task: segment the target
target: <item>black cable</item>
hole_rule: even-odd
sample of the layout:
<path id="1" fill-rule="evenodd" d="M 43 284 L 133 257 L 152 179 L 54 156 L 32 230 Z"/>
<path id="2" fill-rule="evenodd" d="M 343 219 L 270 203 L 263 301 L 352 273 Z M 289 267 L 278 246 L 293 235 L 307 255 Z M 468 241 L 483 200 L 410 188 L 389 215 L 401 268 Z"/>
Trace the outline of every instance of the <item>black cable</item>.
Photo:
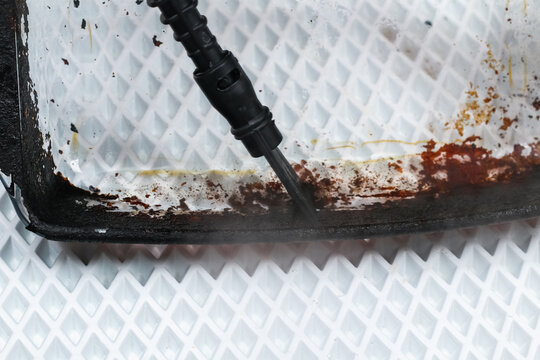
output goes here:
<path id="1" fill-rule="evenodd" d="M 230 51 L 223 50 L 207 26 L 207 19 L 197 10 L 198 0 L 147 0 L 149 6 L 159 8 L 162 12 L 161 21 L 173 29 L 175 39 L 182 43 L 196 67 L 194 75 L 195 80 L 213 106 L 217 110 L 225 117 L 232 127 L 232 132 L 236 139 L 242 141 L 249 152 L 254 157 L 265 157 L 268 161 L 300 210 L 306 217 L 313 220 L 316 216 L 316 211 L 310 196 L 299 180 L 298 176 L 278 148 L 283 138 L 274 121 L 273 116 L 269 109 L 261 104 L 249 79 L 237 60 Z"/>

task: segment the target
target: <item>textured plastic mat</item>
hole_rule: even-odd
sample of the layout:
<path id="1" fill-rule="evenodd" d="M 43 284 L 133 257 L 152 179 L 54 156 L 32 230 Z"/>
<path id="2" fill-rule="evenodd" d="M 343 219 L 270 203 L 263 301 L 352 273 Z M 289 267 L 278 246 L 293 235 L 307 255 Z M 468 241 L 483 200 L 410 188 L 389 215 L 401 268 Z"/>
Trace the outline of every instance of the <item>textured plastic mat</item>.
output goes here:
<path id="1" fill-rule="evenodd" d="M 460 231 L 367 241 L 325 242 L 306 244 L 205 247 L 201 246 L 133 246 L 66 244 L 47 241 L 27 232 L 19 221 L 4 190 L 0 187 L 0 359 L 71 359 L 206 359 L 403 359 L 407 358 L 472 359 L 540 359 L 540 224 L 538 219 Z"/>
<path id="2" fill-rule="evenodd" d="M 325 205 L 341 208 L 356 208 L 393 197 L 409 197 L 425 186 L 422 169 L 429 173 L 420 155 L 431 140 L 433 153 L 446 143 L 480 146 L 497 158 L 514 153 L 516 143 L 524 147 L 522 155 L 532 154 L 538 140 L 538 96 L 540 65 L 532 60 L 540 56 L 536 35 L 540 27 L 537 1 L 404 1 L 398 0 L 376 1 L 201 1 L 201 9 L 223 45 L 235 52 L 248 72 L 262 101 L 270 107 L 286 137 L 283 146 L 286 157 L 295 162 L 307 161 L 306 168 L 316 169 L 321 179 L 328 178 L 330 198 L 347 199 Z M 119 3 L 107 1 L 64 2 L 28 1 L 28 55 L 32 88 L 36 91 L 41 132 L 50 137 L 43 146 L 50 147 L 58 170 L 76 186 L 111 193 L 129 201 L 107 201 L 112 210 L 198 210 L 230 208 L 240 182 L 271 181 L 272 175 L 264 161 L 253 160 L 229 134 L 229 125 L 214 111 L 192 80 L 193 66 L 181 46 L 173 41 L 171 31 L 159 23 L 159 13 L 140 2 Z M 470 182 L 494 182 L 501 167 L 487 164 L 486 176 Z"/>

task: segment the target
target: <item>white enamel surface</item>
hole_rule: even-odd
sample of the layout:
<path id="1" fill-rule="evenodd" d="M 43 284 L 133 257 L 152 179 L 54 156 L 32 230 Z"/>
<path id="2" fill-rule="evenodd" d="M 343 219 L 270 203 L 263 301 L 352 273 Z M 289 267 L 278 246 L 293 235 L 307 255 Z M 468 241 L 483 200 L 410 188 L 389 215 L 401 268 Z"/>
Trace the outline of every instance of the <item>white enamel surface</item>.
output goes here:
<path id="1" fill-rule="evenodd" d="M 500 157 L 512 150 L 515 143 L 530 144 L 539 134 L 535 110 L 530 106 L 540 84 L 533 76 L 540 73 L 538 35 L 539 31 L 539 1 L 422 1 L 343 1 L 259 1 L 201 1 L 201 7 L 223 46 L 234 51 L 251 77 L 263 102 L 270 106 L 285 137 L 283 151 L 291 161 L 307 160 L 311 167 L 320 167 L 321 162 L 338 165 L 345 180 L 351 175 L 342 161 L 351 161 L 373 178 L 392 176 L 387 166 L 361 165 L 356 163 L 420 153 L 426 141 L 450 142 L 477 135 L 483 138 L 479 143 Z M 28 1 L 30 75 L 37 94 L 41 130 L 51 135 L 52 151 L 58 170 L 76 185 L 127 196 L 135 195 L 153 205 L 178 205 L 178 199 L 185 198 L 192 209 L 225 208 L 227 204 L 197 196 L 205 191 L 207 177 L 213 177 L 230 193 L 242 182 L 270 178 L 270 172 L 264 161 L 251 159 L 241 144 L 232 139 L 227 123 L 212 109 L 192 80 L 193 66 L 180 45 L 173 41 L 171 31 L 159 23 L 159 12 L 134 1 L 83 1 L 78 8 L 67 1 Z M 507 117 L 520 116 L 519 125 L 501 133 L 501 112 L 494 113 L 491 123 L 465 128 L 462 136 L 445 124 L 455 118 L 465 102 L 470 83 L 477 87 L 481 99 L 491 85 L 500 96 L 496 103 L 509 106 Z M 485 62 L 489 48 L 505 70 L 496 76 Z M 399 183 L 403 190 L 414 189 L 419 175 L 411 171 Z M 507 76 L 512 56 L 512 85 Z M 80 132 L 76 137 L 70 129 L 72 122 Z M 164 44 L 154 47 L 153 36 Z M 229 173 L 210 174 L 211 169 Z M 533 91 L 524 91 L 526 83 Z"/>

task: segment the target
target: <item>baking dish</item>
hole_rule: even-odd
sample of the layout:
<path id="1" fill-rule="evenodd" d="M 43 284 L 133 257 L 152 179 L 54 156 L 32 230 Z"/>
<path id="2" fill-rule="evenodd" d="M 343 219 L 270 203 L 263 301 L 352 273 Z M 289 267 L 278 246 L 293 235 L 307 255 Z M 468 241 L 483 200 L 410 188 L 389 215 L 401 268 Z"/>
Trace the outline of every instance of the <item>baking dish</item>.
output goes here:
<path id="1" fill-rule="evenodd" d="M 214 111 L 192 80 L 192 66 L 181 46 L 173 41 L 170 31 L 159 23 L 159 14 L 141 2 L 120 5 L 110 2 L 93 1 L 61 3 L 1 0 L 7 11 L 1 15 L 2 38 L 1 71 L 3 81 L 0 150 L 0 167 L 19 211 L 31 230 L 52 239 L 127 242 L 221 243 L 259 241 L 295 241 L 338 238 L 358 238 L 464 227 L 538 215 L 540 144 L 539 45 L 536 35 L 540 29 L 537 2 L 476 1 L 317 1 L 219 2 L 201 1 L 201 8 L 223 45 L 237 53 L 263 102 L 271 108 L 285 138 L 283 150 L 303 180 L 312 188 L 318 209 L 318 220 L 315 225 L 300 221 L 282 187 L 264 162 L 252 159 L 229 135 L 227 123 Z"/>

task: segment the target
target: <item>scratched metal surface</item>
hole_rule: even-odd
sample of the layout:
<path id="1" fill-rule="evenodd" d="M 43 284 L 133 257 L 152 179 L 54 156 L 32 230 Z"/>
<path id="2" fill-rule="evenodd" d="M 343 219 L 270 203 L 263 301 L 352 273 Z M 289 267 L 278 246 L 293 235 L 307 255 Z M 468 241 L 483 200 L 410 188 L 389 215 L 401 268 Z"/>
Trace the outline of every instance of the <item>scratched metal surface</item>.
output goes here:
<path id="1" fill-rule="evenodd" d="M 222 246 L 133 246 L 65 244 L 48 241 L 27 232 L 19 221 L 4 190 L 0 187 L 0 359 L 25 359 L 266 359 L 536 359 L 540 358 L 540 224 L 538 219 L 460 231 L 367 241 L 322 242 L 309 244 Z"/>
<path id="2" fill-rule="evenodd" d="M 538 94 L 540 66 L 537 61 L 540 51 L 536 37 L 540 28 L 538 1 L 472 1 L 396 0 L 376 1 L 237 1 L 220 2 L 201 1 L 201 8 L 224 46 L 234 51 L 243 63 L 264 103 L 270 106 L 285 136 L 284 152 L 291 161 L 307 160 L 310 168 L 324 169 L 347 182 L 357 168 L 373 181 L 375 189 L 388 187 L 387 179 L 392 178 L 400 190 L 416 190 L 420 174 L 405 167 L 403 173 L 392 172 L 385 159 L 401 159 L 414 165 L 429 139 L 441 143 L 458 142 L 474 135 L 481 137 L 476 144 L 492 151 L 494 156 L 502 156 L 512 151 L 515 144 L 529 145 L 539 136 L 537 111 L 531 104 Z M 57 169 L 74 184 L 89 190 L 90 186 L 124 197 L 135 195 L 156 209 L 177 206 L 183 197 L 192 210 L 228 208 L 226 195 L 238 190 L 238 183 L 272 178 L 266 163 L 251 159 L 243 147 L 230 136 L 228 125 L 210 106 L 192 80 L 193 67 L 181 46 L 173 41 L 171 31 L 160 24 L 158 11 L 136 2 L 84 1 L 77 7 L 70 1 L 29 1 L 28 6 L 30 79 L 37 95 L 40 126 L 49 138 Z M 224 188 L 219 197 L 206 198 L 208 178 Z M 493 115 L 481 106 L 491 87 L 496 96 Z M 474 126 L 457 122 L 466 104 Z M 476 92 L 482 110 L 471 110 L 471 85 Z M 503 131 L 503 118 L 514 119 L 520 117 Z M 359 207 L 369 201 L 369 193 L 359 197 Z M 334 164 L 341 172 L 327 169 Z"/>

